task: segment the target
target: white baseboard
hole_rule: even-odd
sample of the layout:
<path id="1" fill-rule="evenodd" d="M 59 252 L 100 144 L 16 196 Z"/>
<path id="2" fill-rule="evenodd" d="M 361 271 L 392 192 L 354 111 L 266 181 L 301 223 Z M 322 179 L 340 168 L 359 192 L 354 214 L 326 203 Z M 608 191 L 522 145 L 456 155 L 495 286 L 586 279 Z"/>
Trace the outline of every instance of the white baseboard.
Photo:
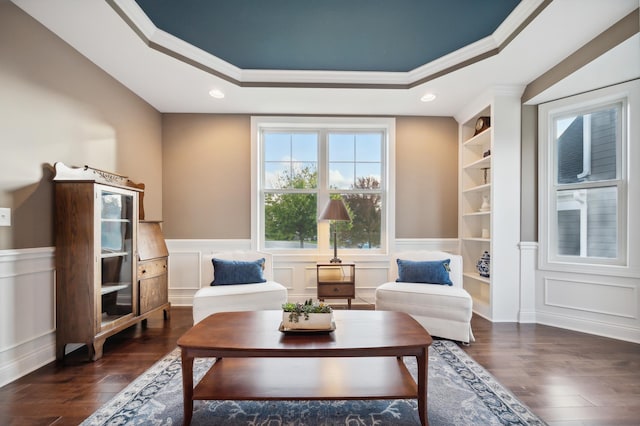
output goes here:
<path id="1" fill-rule="evenodd" d="M 599 336 L 636 343 L 640 343 L 640 330 L 636 328 L 627 327 L 619 325 L 565 316 L 547 312 L 543 312 L 537 311 L 536 318 L 538 324 L 546 325 Z"/>
<path id="2" fill-rule="evenodd" d="M 0 387 L 5 385 L 55 360 L 55 331 L 46 335 L 39 337 L 15 347 L 4 351 L 0 355 Z"/>

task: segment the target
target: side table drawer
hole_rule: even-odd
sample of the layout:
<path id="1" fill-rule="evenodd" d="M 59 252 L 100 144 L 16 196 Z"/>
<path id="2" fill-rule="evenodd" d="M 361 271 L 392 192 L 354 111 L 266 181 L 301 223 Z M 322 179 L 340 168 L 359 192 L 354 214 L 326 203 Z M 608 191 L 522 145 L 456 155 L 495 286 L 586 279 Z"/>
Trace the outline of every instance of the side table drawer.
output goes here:
<path id="1" fill-rule="evenodd" d="M 355 289 L 353 284 L 345 283 L 336 284 L 334 283 L 318 283 L 318 298 L 328 297 L 326 298 L 335 297 L 354 297 L 354 291 Z"/>

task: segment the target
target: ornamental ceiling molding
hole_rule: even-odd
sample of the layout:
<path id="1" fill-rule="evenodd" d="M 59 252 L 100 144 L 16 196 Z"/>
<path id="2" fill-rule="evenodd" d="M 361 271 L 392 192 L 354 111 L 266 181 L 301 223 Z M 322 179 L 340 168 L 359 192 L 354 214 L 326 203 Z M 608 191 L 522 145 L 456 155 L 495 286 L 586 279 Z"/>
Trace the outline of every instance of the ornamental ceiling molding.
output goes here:
<path id="1" fill-rule="evenodd" d="M 154 24 L 134 0 L 107 0 L 107 2 L 144 43 L 152 49 L 172 57 L 240 87 L 277 87 L 395 89 L 409 89 L 497 54 L 507 46 L 552 0 L 522 0 L 493 34 L 467 46 L 408 72 L 317 71 L 301 70 L 258 70 L 242 69 L 219 58 L 158 28 Z"/>

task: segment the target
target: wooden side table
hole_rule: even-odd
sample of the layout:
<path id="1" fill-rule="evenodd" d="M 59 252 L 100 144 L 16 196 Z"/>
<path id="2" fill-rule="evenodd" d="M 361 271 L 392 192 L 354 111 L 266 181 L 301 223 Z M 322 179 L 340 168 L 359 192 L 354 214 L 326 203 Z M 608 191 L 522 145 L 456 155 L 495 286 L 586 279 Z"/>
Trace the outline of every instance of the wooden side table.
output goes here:
<path id="1" fill-rule="evenodd" d="M 351 309 L 351 301 L 355 296 L 355 263 L 317 263 L 317 296 L 320 301 L 327 299 L 347 299 L 348 309 Z"/>

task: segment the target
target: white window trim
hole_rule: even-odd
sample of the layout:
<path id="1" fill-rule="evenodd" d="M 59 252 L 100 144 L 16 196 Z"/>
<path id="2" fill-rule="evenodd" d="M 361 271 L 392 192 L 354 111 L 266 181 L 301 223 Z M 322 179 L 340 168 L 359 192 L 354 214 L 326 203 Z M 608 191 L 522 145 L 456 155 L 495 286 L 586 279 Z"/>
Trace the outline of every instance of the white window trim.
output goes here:
<path id="1" fill-rule="evenodd" d="M 382 255 L 387 255 L 393 251 L 395 239 L 395 118 L 383 117 L 303 117 L 281 116 L 251 116 L 251 244 L 253 250 L 270 251 L 264 247 L 264 242 L 261 237 L 261 231 L 264 226 L 264 219 L 260 213 L 261 206 L 260 197 L 260 179 L 262 172 L 260 145 L 260 130 L 267 128 L 312 129 L 365 130 L 369 129 L 378 130 L 383 129 L 388 137 L 385 144 L 386 154 L 383 160 L 384 165 L 383 176 L 385 186 L 383 220 L 381 235 L 381 250 L 368 250 L 338 249 L 342 257 L 357 258 Z M 328 232 L 322 232 L 318 234 L 319 250 L 278 250 L 278 254 L 308 256 L 317 258 L 319 252 L 331 251 L 328 224 L 320 224 L 320 231 L 326 226 Z"/>
<path id="2" fill-rule="evenodd" d="M 550 102 L 539 106 L 539 123 L 538 128 L 539 150 L 539 174 L 538 178 L 539 194 L 538 220 L 539 224 L 539 269 L 553 271 L 629 277 L 640 277 L 640 221 L 628 219 L 640 216 L 640 146 L 637 142 L 640 131 L 640 123 L 638 119 L 640 107 L 640 79 L 629 82 Z M 556 156 L 553 150 L 553 125 L 551 117 L 565 111 L 572 111 L 620 101 L 624 102 L 622 122 L 622 138 L 620 176 L 622 183 L 619 187 L 619 210 L 618 221 L 626 227 L 626 232 L 619 243 L 620 253 L 619 260 L 603 263 L 589 259 L 578 261 L 567 256 L 555 256 L 555 241 L 556 236 L 552 235 L 552 225 L 551 208 L 555 206 L 554 198 L 556 194 L 554 185 Z"/>

